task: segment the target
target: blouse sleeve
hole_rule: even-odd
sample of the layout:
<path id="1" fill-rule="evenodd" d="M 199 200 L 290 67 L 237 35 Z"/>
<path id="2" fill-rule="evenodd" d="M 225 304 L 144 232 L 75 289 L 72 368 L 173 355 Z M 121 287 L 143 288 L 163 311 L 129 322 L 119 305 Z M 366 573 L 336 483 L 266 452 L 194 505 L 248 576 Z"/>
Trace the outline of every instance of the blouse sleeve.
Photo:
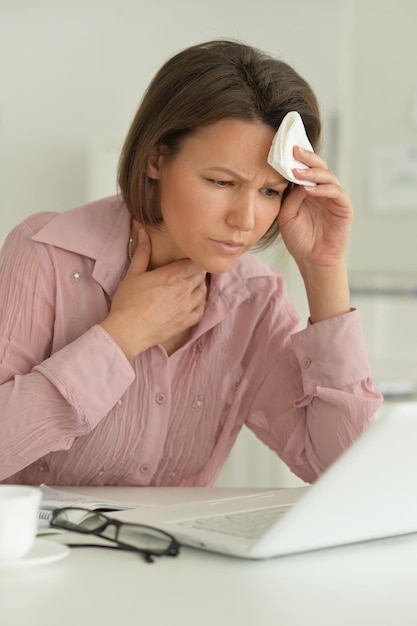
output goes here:
<path id="1" fill-rule="evenodd" d="M 56 279 L 52 260 L 48 254 L 46 247 L 32 241 L 25 225 L 20 225 L 8 236 L 0 255 L 0 480 L 7 478 L 49 452 L 70 448 L 75 438 L 88 433 L 111 409 L 133 380 L 134 372 L 121 350 L 100 326 L 94 325 L 74 341 L 51 355 L 54 331 L 56 301 L 59 296 L 59 283 Z M 108 383 L 97 388 L 97 380 L 104 380 Z"/>
<path id="2" fill-rule="evenodd" d="M 291 335 L 288 352 L 278 359 L 266 376 L 254 399 L 247 424 L 257 436 L 280 456 L 294 473 L 307 482 L 312 482 L 352 443 L 370 426 L 376 411 L 382 403 L 382 395 L 372 380 L 359 314 L 355 309 L 348 313 L 309 326 L 303 330 Z M 278 385 L 281 401 L 277 402 Z"/>

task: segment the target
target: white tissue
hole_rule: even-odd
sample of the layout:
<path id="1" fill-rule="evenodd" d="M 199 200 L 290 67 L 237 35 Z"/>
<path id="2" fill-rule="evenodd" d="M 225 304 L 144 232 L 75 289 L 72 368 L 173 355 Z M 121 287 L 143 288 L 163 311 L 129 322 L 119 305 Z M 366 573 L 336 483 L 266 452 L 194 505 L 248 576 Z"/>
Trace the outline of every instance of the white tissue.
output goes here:
<path id="1" fill-rule="evenodd" d="M 268 156 L 268 163 L 286 179 L 291 182 L 305 186 L 315 186 L 316 183 L 309 181 L 304 181 L 295 178 L 292 172 L 293 168 L 302 169 L 308 169 L 308 166 L 294 158 L 293 153 L 293 149 L 295 145 L 307 150 L 314 152 L 313 148 L 310 143 L 307 136 L 302 119 L 299 113 L 295 111 L 291 111 L 283 119 L 273 140 Z"/>

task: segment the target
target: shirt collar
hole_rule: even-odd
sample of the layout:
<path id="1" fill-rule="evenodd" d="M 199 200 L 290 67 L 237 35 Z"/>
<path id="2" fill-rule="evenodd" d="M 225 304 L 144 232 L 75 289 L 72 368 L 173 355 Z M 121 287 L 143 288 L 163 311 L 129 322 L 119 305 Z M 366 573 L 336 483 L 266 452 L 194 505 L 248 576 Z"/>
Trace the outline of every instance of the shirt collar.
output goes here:
<path id="1" fill-rule="evenodd" d="M 262 277 L 268 277 L 275 281 L 274 271 L 248 251 L 237 260 L 234 266 L 227 272 L 211 276 L 209 295 L 204 316 L 196 326 L 194 332 L 194 337 L 198 337 L 224 319 L 235 309 L 243 304 L 251 304 L 260 288 L 260 282 L 264 286 L 264 281 L 256 280 Z"/>
<path id="2" fill-rule="evenodd" d="M 32 236 L 33 240 L 60 248 L 93 259 L 95 263 L 93 271 L 93 277 L 112 297 L 126 270 L 127 262 L 127 247 L 130 230 L 131 217 L 121 197 L 113 196 L 58 214 L 36 233 Z"/>

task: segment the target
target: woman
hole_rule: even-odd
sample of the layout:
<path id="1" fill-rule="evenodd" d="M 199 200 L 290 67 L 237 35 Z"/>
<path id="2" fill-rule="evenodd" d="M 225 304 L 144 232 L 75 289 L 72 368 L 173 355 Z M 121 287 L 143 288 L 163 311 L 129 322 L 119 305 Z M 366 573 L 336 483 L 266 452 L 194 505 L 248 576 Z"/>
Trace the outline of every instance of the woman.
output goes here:
<path id="1" fill-rule="evenodd" d="M 288 65 L 244 44 L 230 41 L 212 41 L 186 49 L 169 60 L 155 76 L 139 108 L 125 142 L 119 166 L 120 195 L 63 213 L 42 213 L 31 216 L 10 233 L 0 256 L 0 481 L 68 485 L 208 485 L 214 483 L 242 426 L 246 425 L 305 481 L 312 481 L 367 428 L 382 398 L 372 381 L 358 313 L 350 309 L 345 254 L 353 214 L 350 200 L 320 155 L 294 147 L 294 157 L 309 169 L 293 171 L 298 184 L 291 184 L 266 162 L 270 146 L 285 114 L 298 110 L 313 148 L 319 147 L 320 121 L 316 98 L 307 83 Z M 249 253 L 252 247 L 270 244 L 280 234 L 297 263 L 305 285 L 311 316 L 304 331 L 288 299 L 282 277 Z"/>

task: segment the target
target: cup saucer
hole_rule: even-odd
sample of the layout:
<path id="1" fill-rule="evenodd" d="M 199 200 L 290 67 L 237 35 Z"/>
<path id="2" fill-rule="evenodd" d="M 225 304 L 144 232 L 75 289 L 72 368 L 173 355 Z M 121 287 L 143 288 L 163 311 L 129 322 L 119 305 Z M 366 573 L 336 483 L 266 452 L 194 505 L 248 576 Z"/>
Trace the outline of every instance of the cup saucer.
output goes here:
<path id="1" fill-rule="evenodd" d="M 23 558 L 11 560 L 0 560 L 0 570 L 12 568 L 21 568 L 45 565 L 62 559 L 69 555 L 70 549 L 66 546 L 46 540 L 38 539 L 37 537 L 30 552 Z"/>

